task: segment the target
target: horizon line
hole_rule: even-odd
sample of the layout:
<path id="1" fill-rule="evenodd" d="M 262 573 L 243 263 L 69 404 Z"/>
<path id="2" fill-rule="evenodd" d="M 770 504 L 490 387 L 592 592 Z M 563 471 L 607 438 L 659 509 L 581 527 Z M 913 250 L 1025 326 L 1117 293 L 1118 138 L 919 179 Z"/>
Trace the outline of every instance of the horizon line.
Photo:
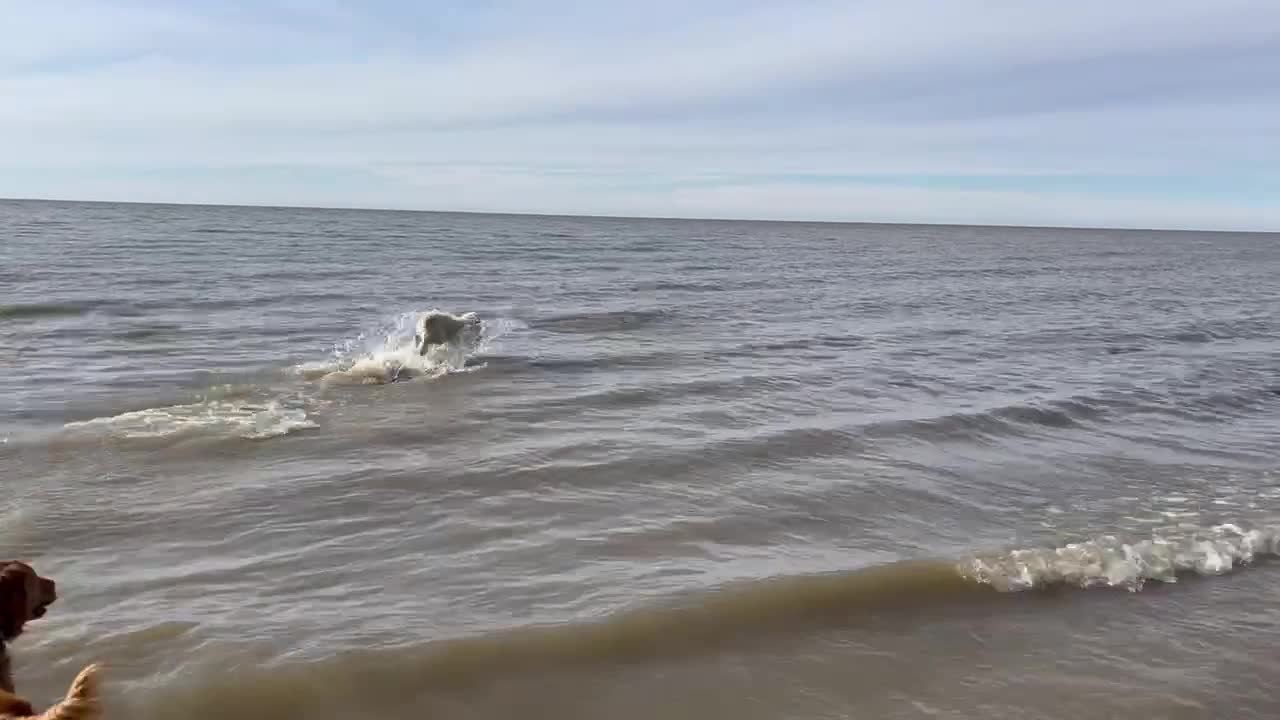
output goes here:
<path id="1" fill-rule="evenodd" d="M 1280 230 L 1258 230 L 1129 226 L 1047 225 L 1000 223 L 902 222 L 815 219 L 807 220 L 765 218 L 640 215 L 582 214 L 524 211 L 447 210 L 414 208 L 234 203 L 75 199 L 44 197 L 0 197 L 0 202 L 27 202 L 81 204 L 161 206 L 208 208 L 233 208 L 351 212 L 395 212 L 410 213 L 613 220 L 643 220 L 689 222 L 721 222 L 888 226 L 1022 229 L 1035 230 L 1101 231 L 1122 232 L 1163 232 L 1272 235 L 1280 234 Z"/>

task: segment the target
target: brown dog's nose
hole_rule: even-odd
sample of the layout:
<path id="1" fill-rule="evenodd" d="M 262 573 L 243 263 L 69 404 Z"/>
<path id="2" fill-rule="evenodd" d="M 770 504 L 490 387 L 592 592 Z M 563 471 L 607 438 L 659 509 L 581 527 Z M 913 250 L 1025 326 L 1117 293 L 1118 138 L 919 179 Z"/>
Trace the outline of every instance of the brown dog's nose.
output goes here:
<path id="1" fill-rule="evenodd" d="M 39 600 L 32 612 L 33 618 L 39 618 L 44 616 L 48 606 L 57 600 L 57 593 L 55 581 L 45 578 L 39 578 Z"/>

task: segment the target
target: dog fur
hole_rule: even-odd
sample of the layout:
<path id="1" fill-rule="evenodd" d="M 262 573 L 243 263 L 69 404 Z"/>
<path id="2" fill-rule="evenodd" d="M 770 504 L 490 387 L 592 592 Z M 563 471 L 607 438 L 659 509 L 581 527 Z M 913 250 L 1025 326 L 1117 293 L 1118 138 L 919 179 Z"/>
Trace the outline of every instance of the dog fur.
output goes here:
<path id="1" fill-rule="evenodd" d="M 0 561 L 0 719 L 17 718 L 37 718 L 41 720 L 96 720 L 100 713 L 97 694 L 97 677 L 100 668 L 95 663 L 83 669 L 62 701 L 44 713 L 38 714 L 29 702 L 15 694 L 11 662 L 6 644 L 21 635 L 27 622 L 43 617 L 57 598 L 56 584 L 52 580 L 42 577 L 28 564 L 17 561 Z"/>
<path id="2" fill-rule="evenodd" d="M 37 714 L 29 702 L 8 692 L 0 691 L 0 720 L 98 720 L 101 714 L 101 709 L 98 697 L 98 677 L 101 667 L 97 664 L 90 664 L 79 673 L 63 700 L 44 712 Z"/>
<path id="3" fill-rule="evenodd" d="M 425 355 L 434 346 L 456 343 L 465 331 L 479 326 L 480 320 L 474 312 L 457 315 L 440 311 L 430 311 L 418 316 L 415 332 L 415 345 L 419 355 Z"/>

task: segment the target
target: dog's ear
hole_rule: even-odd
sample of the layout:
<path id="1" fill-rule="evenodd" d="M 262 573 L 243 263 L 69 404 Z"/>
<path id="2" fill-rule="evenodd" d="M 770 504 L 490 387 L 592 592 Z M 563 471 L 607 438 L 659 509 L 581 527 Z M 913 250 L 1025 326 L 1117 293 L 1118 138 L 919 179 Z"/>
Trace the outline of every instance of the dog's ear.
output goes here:
<path id="1" fill-rule="evenodd" d="M 11 640 L 19 635 L 27 619 L 28 605 L 27 594 L 26 565 L 16 562 L 5 562 L 0 568 L 0 636 L 7 640 Z"/>
<path id="2" fill-rule="evenodd" d="M 34 708 L 29 702 L 12 694 L 0 690 L 0 716 L 5 716 L 19 718 L 23 718 L 36 715 Z"/>
<path id="3" fill-rule="evenodd" d="M 41 580 L 33 569 L 24 563 L 15 561 L 6 561 L 0 568 L 0 636 L 7 640 L 11 640 L 21 634 L 24 624 L 36 616 L 37 610 L 43 608 Z"/>

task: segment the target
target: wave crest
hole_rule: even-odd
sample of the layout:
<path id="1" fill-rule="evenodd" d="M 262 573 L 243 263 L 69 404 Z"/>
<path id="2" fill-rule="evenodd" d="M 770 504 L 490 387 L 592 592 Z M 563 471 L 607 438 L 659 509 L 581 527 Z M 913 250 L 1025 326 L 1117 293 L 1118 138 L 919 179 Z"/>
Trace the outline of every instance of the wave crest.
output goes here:
<path id="1" fill-rule="evenodd" d="M 281 436 L 300 429 L 317 427 L 303 408 L 291 406 L 278 399 L 256 404 L 247 400 L 211 400 L 192 404 L 143 409 L 106 417 L 67 423 L 63 427 L 68 430 L 98 431 L 106 434 L 130 439 L 165 438 L 192 434 L 233 436 L 248 439 L 264 439 Z"/>
<path id="2" fill-rule="evenodd" d="M 1266 527 L 1246 530 L 1235 524 L 1223 524 L 1178 535 L 1158 535 L 1136 542 L 1124 542 L 1113 534 L 1056 548 L 1016 550 L 1000 556 L 973 559 L 961 567 L 967 577 L 1004 591 L 1016 591 L 1064 585 L 1086 588 L 1100 586 L 1139 591 L 1149 581 L 1175 583 L 1179 574 L 1217 575 L 1254 562 L 1258 557 L 1280 554 L 1280 528 Z"/>

